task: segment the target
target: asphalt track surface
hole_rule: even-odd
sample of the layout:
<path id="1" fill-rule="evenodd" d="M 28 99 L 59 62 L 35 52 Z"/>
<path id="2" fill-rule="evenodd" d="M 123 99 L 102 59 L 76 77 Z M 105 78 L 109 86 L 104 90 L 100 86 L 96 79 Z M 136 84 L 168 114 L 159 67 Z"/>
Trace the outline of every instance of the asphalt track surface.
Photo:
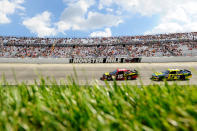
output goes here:
<path id="1" fill-rule="evenodd" d="M 191 70 L 193 75 L 191 79 L 190 80 L 182 81 L 175 81 L 178 83 L 182 85 L 192 84 L 193 85 L 197 85 L 197 62 L 193 62 L 189 63 L 140 63 L 118 64 L 0 64 L 0 70 L 1 80 L 3 84 L 3 80 L 4 76 L 5 78 L 9 84 L 13 84 L 14 85 L 18 82 L 24 82 L 28 84 L 34 84 L 35 79 L 38 83 L 39 81 L 39 77 L 42 76 L 45 78 L 49 78 L 48 82 L 46 83 L 50 84 L 50 80 L 56 80 L 58 84 L 65 84 L 63 83 L 69 84 L 68 79 L 69 75 L 75 77 L 75 71 L 80 85 L 98 83 L 102 85 L 106 84 L 104 82 L 100 80 L 99 80 L 103 73 L 108 72 L 110 72 L 118 68 L 120 68 L 135 69 L 139 71 L 140 75 L 140 77 L 136 80 L 128 81 L 128 83 L 133 84 L 142 85 L 140 84 L 147 85 L 156 83 L 159 84 L 165 83 L 163 82 L 153 82 L 150 78 L 153 72 L 157 71 L 161 71 L 165 70 L 169 68 L 176 69 L 174 68 L 182 69 L 186 69 Z M 126 81 L 119 81 L 118 84 L 124 83 Z M 169 83 L 173 83 L 171 80 Z"/>

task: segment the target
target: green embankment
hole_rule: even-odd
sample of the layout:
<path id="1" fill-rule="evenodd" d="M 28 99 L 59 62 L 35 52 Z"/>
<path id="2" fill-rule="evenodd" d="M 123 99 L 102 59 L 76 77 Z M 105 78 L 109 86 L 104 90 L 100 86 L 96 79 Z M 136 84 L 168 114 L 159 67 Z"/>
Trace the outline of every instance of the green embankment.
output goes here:
<path id="1" fill-rule="evenodd" d="M 79 130 L 153 130 L 197 130 L 197 86 L 192 86 L 188 85 L 184 86 L 180 86 L 176 84 L 170 85 L 167 82 L 163 85 L 138 86 L 132 85 L 118 85 L 114 82 L 112 85 L 100 86 L 96 84 L 91 86 L 80 86 L 73 82 L 72 85 L 64 85 L 58 86 L 55 82 L 49 86 L 45 85 L 45 80 L 41 78 L 41 83 L 29 86 L 25 84 L 19 84 L 16 86 L 5 85 L 0 87 L 0 130 Z"/>

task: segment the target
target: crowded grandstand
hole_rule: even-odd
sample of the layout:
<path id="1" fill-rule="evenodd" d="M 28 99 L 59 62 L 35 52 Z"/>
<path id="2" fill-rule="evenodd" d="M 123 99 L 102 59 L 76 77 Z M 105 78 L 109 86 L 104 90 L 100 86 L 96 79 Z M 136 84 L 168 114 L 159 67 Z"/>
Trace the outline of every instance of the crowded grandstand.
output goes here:
<path id="1" fill-rule="evenodd" d="M 18 37 L 0 36 L 0 42 L 1 46 L 0 51 L 0 57 L 11 58 L 24 58 L 28 57 L 33 58 L 86 58 L 111 57 L 115 58 L 122 57 L 120 58 L 131 57 L 133 58 L 138 57 L 159 57 L 168 56 L 166 57 L 175 56 L 197 56 L 197 32 L 191 32 L 189 33 L 185 33 L 163 34 L 154 35 L 138 36 L 124 36 L 118 37 L 84 38 L 42 38 Z"/>

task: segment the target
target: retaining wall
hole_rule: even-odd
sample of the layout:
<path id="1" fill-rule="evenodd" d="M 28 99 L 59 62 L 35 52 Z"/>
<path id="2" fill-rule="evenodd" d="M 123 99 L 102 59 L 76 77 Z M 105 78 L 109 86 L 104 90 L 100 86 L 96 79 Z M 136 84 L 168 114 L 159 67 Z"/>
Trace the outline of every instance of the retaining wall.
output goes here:
<path id="1" fill-rule="evenodd" d="M 0 58 L 0 63 L 19 63 L 34 64 L 67 64 L 69 63 L 69 59 L 67 58 Z"/>
<path id="2" fill-rule="evenodd" d="M 69 58 L 0 58 L 0 63 L 18 63 L 35 64 L 69 64 L 70 60 Z M 197 56 L 189 57 L 189 56 L 187 57 L 142 57 L 141 62 L 142 63 L 162 63 L 179 62 L 197 62 Z"/>
<path id="3" fill-rule="evenodd" d="M 141 63 L 162 63 L 177 62 L 197 62 L 197 56 L 188 56 L 184 57 L 144 57 L 142 58 Z"/>

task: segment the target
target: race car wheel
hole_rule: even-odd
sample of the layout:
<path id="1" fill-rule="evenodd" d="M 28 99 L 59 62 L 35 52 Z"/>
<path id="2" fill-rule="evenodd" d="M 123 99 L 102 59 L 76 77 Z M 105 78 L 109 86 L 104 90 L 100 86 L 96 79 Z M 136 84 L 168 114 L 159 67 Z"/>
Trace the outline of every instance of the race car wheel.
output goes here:
<path id="1" fill-rule="evenodd" d="M 132 76 L 127 76 L 127 80 L 132 80 Z"/>
<path id="2" fill-rule="evenodd" d="M 161 77 L 157 80 L 162 81 L 166 80 L 165 79 L 165 77 Z"/>
<path id="3" fill-rule="evenodd" d="M 185 76 L 183 75 L 181 75 L 180 78 L 181 80 L 185 80 Z"/>
<path id="4" fill-rule="evenodd" d="M 112 79 L 112 77 L 108 76 L 107 79 L 109 81 L 113 80 Z"/>

